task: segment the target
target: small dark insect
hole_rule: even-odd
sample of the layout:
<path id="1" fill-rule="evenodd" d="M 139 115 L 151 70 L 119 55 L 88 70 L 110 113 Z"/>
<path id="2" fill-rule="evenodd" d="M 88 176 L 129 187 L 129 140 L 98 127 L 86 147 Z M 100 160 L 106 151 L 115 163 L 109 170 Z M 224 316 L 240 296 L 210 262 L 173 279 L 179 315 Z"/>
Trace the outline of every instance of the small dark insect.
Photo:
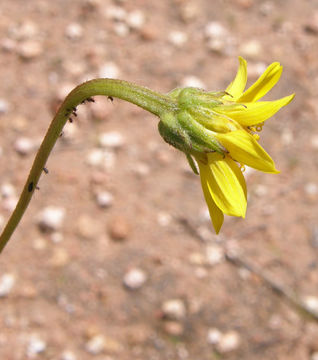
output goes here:
<path id="1" fill-rule="evenodd" d="M 64 133 L 63 131 L 62 131 L 59 136 L 60 137 L 62 137 Z"/>
<path id="2" fill-rule="evenodd" d="M 91 97 L 84 99 L 81 103 L 81 104 L 85 104 L 87 102 L 94 102 L 96 101 L 92 98 Z"/>
<path id="3" fill-rule="evenodd" d="M 73 115 L 76 117 L 77 117 L 77 115 L 76 111 L 73 111 L 72 114 Z"/>
<path id="4" fill-rule="evenodd" d="M 33 182 L 30 182 L 28 186 L 28 192 L 32 192 L 34 184 Z"/>
<path id="5" fill-rule="evenodd" d="M 71 124 L 73 121 L 73 119 L 71 117 L 68 119 Z"/>
<path id="6" fill-rule="evenodd" d="M 112 96 L 108 96 L 108 98 L 112 103 L 114 99 Z"/>
<path id="7" fill-rule="evenodd" d="M 48 174 L 49 172 L 47 168 L 45 167 L 43 167 L 43 170 L 45 174 Z"/>
<path id="8" fill-rule="evenodd" d="M 40 190 L 40 187 L 38 186 L 36 186 L 36 190 Z"/>

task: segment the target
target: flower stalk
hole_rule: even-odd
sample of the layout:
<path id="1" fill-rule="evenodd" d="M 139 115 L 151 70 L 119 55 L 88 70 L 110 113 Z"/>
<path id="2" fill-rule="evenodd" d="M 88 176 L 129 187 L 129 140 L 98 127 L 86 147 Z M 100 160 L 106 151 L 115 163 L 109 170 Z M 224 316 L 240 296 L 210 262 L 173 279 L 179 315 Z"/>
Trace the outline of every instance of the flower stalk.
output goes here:
<path id="1" fill-rule="evenodd" d="M 124 81 L 113 79 L 94 79 L 78 86 L 71 91 L 59 108 L 48 129 L 44 139 L 38 151 L 27 179 L 15 209 L 8 221 L 0 237 L 0 253 L 1 253 L 18 225 L 30 202 L 48 158 L 56 142 L 59 138 L 64 126 L 74 111 L 76 111 L 77 106 L 94 96 L 101 95 L 109 97 L 114 97 L 125 100 L 142 108 L 159 117 L 167 113 L 171 113 L 177 111 L 178 107 L 176 101 L 167 95 L 158 93 L 144 87 L 140 86 Z"/>

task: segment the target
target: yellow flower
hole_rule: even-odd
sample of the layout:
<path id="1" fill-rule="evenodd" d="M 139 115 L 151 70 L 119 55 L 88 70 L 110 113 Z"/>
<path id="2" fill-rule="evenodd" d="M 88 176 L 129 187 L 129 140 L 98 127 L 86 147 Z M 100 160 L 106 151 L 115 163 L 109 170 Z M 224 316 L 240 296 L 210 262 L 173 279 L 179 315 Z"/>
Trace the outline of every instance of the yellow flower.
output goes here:
<path id="1" fill-rule="evenodd" d="M 259 101 L 278 81 L 282 72 L 282 66 L 276 62 L 271 64 L 254 84 L 244 92 L 247 80 L 247 70 L 246 62 L 241 56 L 239 60 L 240 64 L 234 81 L 229 85 L 224 93 L 200 93 L 200 104 L 196 107 L 192 107 L 187 110 L 195 120 L 211 132 L 216 140 L 224 147 L 223 154 L 218 152 L 192 153 L 198 163 L 202 187 L 215 231 L 219 233 L 225 215 L 245 217 L 247 202 L 245 179 L 238 164 L 246 165 L 261 171 L 271 173 L 277 173 L 273 160 L 258 143 L 259 136 L 255 132 L 261 130 L 264 122 L 293 99 L 294 94 L 285 97 L 274 101 Z"/>

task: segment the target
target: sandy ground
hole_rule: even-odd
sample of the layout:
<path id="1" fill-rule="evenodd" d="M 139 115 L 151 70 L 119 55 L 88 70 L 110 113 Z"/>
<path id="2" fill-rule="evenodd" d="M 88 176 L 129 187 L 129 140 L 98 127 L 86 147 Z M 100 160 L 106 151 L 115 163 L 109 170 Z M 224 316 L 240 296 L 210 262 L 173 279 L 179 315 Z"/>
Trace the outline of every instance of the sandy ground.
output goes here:
<path id="1" fill-rule="evenodd" d="M 318 358 L 318 324 L 297 311 L 265 284 L 262 278 L 226 260 L 223 251 L 231 251 L 258 267 L 274 281 L 293 291 L 314 310 L 318 311 L 318 203 L 318 102 L 318 1 L 204 0 L 119 1 L 97 0 L 2 0 L 0 4 L 0 150 L 1 222 L 5 223 L 21 190 L 40 142 L 59 103 L 71 88 L 83 81 L 100 76 L 117 77 L 164 92 L 181 85 L 200 86 L 210 90 L 223 90 L 235 75 L 239 54 L 248 59 L 250 83 L 273 61 L 280 61 L 284 67 L 282 79 L 267 99 L 273 99 L 296 92 L 295 100 L 267 123 L 262 134 L 261 142 L 275 160 L 281 175 L 270 175 L 247 170 L 249 201 L 246 219 L 227 218 L 219 236 L 214 235 L 207 213 L 198 177 L 191 173 L 183 155 L 165 144 L 157 133 L 157 118 L 127 103 L 96 97 L 96 103 L 79 107 L 77 120 L 67 126 L 47 164 L 49 175 L 43 175 L 30 207 L 0 260 L 0 358 L 6 360 L 38 359 L 67 360 L 142 360 L 185 359 L 194 360 L 245 359 L 313 360 Z M 50 232 L 44 232 L 38 225 L 40 213 L 48 207 L 56 210 L 52 217 L 61 217 Z M 116 144 L 101 144 L 104 133 L 110 134 Z"/>

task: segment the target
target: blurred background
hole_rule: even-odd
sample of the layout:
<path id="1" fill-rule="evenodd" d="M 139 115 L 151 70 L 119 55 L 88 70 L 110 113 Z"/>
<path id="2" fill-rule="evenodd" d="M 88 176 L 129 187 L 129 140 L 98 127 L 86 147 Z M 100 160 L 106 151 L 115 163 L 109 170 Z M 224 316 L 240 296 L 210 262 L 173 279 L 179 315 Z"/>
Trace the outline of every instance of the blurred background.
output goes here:
<path id="1" fill-rule="evenodd" d="M 318 204 L 318 101 L 318 4 L 316 0 L 165 0 L 157 1 L 135 0 L 1 0 L 0 7 L 0 222 L 3 227 L 17 200 L 39 145 L 58 106 L 68 92 L 79 83 L 95 77 L 113 77 L 135 82 L 165 93 L 178 86 L 195 86 L 211 90 L 224 90 L 235 76 L 239 54 L 248 60 L 249 83 L 253 83 L 271 62 L 280 61 L 284 67 L 282 79 L 266 98 L 271 100 L 296 92 L 295 101 L 267 122 L 261 135 L 261 143 L 274 159 L 281 174 L 272 175 L 246 170 L 249 202 L 246 219 L 227 218 L 219 236 L 214 234 L 203 198 L 199 178 L 192 173 L 183 155 L 164 143 L 157 132 L 157 119 L 139 108 L 119 100 L 95 97 L 95 103 L 78 106 L 78 118 L 67 125 L 47 164 L 49 174 L 43 175 L 26 215 L 0 259 L 0 358 L 9 360 L 32 359 L 75 360 L 247 359 L 318 360 L 318 324 L 294 309 L 264 281 L 262 274 L 287 289 L 293 290 L 312 311 L 318 312 Z M 258 274 L 229 261 L 228 252 L 260 269 Z"/>

